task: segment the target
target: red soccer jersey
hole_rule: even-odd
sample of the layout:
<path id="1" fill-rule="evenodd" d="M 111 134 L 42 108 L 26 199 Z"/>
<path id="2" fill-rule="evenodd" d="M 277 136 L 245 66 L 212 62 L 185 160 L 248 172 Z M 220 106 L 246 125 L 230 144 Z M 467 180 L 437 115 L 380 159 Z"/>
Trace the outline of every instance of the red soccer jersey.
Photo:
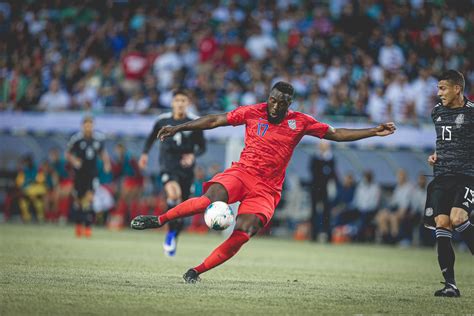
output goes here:
<path id="1" fill-rule="evenodd" d="M 261 103 L 259 104 L 239 107 L 227 114 L 227 119 L 228 123 L 234 126 L 246 124 L 245 142 L 245 146 L 240 156 L 240 160 L 236 164 L 250 174 L 254 176 L 273 189 L 281 191 L 286 169 L 295 147 L 304 135 L 310 135 L 322 138 L 327 132 L 329 125 L 319 122 L 312 117 L 303 113 L 289 110 L 287 115 L 281 123 L 276 125 L 269 123 L 266 108 L 268 103 Z"/>

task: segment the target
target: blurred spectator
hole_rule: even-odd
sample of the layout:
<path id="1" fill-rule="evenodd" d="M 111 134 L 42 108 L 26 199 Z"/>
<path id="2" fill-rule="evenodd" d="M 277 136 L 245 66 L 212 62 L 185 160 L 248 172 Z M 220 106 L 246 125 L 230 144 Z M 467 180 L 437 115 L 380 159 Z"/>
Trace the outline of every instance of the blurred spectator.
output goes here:
<path id="1" fill-rule="evenodd" d="M 345 220 L 340 216 L 343 214 L 348 214 L 347 212 L 351 211 L 352 205 L 351 205 L 354 198 L 355 191 L 356 187 L 352 174 L 348 174 L 344 176 L 342 183 L 338 182 L 337 185 L 337 192 L 336 197 L 332 203 L 331 215 L 334 219 L 333 221 L 336 226 L 344 224 Z"/>
<path id="2" fill-rule="evenodd" d="M 22 166 L 15 180 L 17 187 L 21 188 L 22 196 L 19 202 L 22 220 L 25 222 L 29 222 L 34 218 L 39 222 L 43 222 L 45 218 L 45 210 L 47 194 L 48 190 L 46 180 L 45 170 L 38 169 L 34 163 L 32 155 L 27 155 L 22 160 Z"/>
<path id="3" fill-rule="evenodd" d="M 158 86 L 160 90 L 169 89 L 173 86 L 173 82 L 175 78 L 176 72 L 180 70 L 183 66 L 183 63 L 177 51 L 176 43 L 174 39 L 170 39 L 166 44 L 161 54 L 158 55 L 155 60 L 153 65 L 154 73 L 158 81 Z"/>
<path id="4" fill-rule="evenodd" d="M 381 190 L 380 185 L 373 181 L 373 173 L 370 171 L 365 171 L 363 175 L 362 181 L 357 184 L 351 210 L 350 209 L 346 215 L 348 222 L 357 222 L 357 238 L 362 241 L 372 240 L 374 237 L 374 229 L 372 222 L 377 213 L 381 197 Z"/>
<path id="5" fill-rule="evenodd" d="M 272 35 L 268 33 L 264 33 L 260 28 L 256 27 L 248 38 L 246 42 L 245 47 L 253 58 L 257 60 L 261 60 L 269 56 L 272 51 L 277 49 L 277 43 L 275 39 Z"/>
<path id="6" fill-rule="evenodd" d="M 138 88 L 133 94 L 126 102 L 124 108 L 125 112 L 132 113 L 142 114 L 146 112 L 150 107 L 150 99 L 149 99 L 144 95 L 142 90 Z"/>
<path id="7" fill-rule="evenodd" d="M 25 96 L 28 87 L 29 81 L 27 77 L 23 74 L 19 65 L 12 70 L 7 76 L 3 82 L 3 85 L 0 85 L 1 93 L 0 100 L 2 100 L 10 107 L 20 100 Z"/>
<path id="8" fill-rule="evenodd" d="M 325 234 L 324 239 L 329 242 L 331 241 L 331 229 L 330 225 L 331 221 L 331 217 L 328 193 L 328 185 L 331 180 L 336 181 L 335 166 L 335 159 L 331 149 L 330 143 L 322 139 L 318 144 L 319 150 L 317 154 L 312 156 L 310 163 L 311 185 L 311 240 L 315 241 L 318 237 L 319 227 L 318 219 L 322 218 L 322 227 L 321 231 Z M 320 215 L 318 211 L 319 203 L 321 203 L 322 209 L 322 214 Z"/>
<path id="9" fill-rule="evenodd" d="M 246 61 L 250 58 L 249 52 L 245 48 L 242 42 L 238 36 L 229 36 L 228 41 L 224 47 L 223 57 L 225 65 L 231 68 L 235 68 L 240 64 Z"/>
<path id="10" fill-rule="evenodd" d="M 411 99 L 414 104 L 415 110 L 414 108 L 415 113 L 418 118 L 428 117 L 430 115 L 432 107 L 436 103 L 437 91 L 437 80 L 431 76 L 429 68 L 422 68 L 419 73 L 420 75 L 417 79 L 412 82 L 410 86 L 411 94 Z"/>
<path id="11" fill-rule="evenodd" d="M 213 33 L 211 28 L 208 27 L 203 30 L 203 34 L 199 42 L 198 41 L 199 51 L 199 59 L 201 63 L 204 63 L 209 61 L 212 60 L 218 49 L 218 46 L 217 41 Z"/>
<path id="12" fill-rule="evenodd" d="M 144 77 L 148 67 L 147 59 L 142 52 L 142 47 L 140 47 L 133 42 L 127 47 L 122 59 L 122 69 L 125 77 L 122 86 L 126 93 L 132 93 L 139 89 L 140 82 Z"/>
<path id="13" fill-rule="evenodd" d="M 50 84 L 49 89 L 46 93 L 41 96 L 39 103 L 39 109 L 49 111 L 62 111 L 68 109 L 70 106 L 71 100 L 70 96 L 66 91 L 60 90 L 60 83 L 58 79 L 53 79 Z"/>
<path id="14" fill-rule="evenodd" d="M 385 99 L 384 95 L 384 91 L 382 87 L 378 86 L 374 90 L 370 95 L 368 101 L 368 113 L 371 121 L 378 123 L 385 122 L 389 120 L 389 113 L 388 105 Z"/>
<path id="15" fill-rule="evenodd" d="M 406 245 L 411 244 L 414 239 L 418 242 L 421 236 L 421 242 L 426 245 L 433 244 L 432 231 L 428 230 L 422 223 L 422 219 L 425 211 L 426 198 L 427 190 L 426 192 L 427 182 L 425 175 L 419 174 L 417 179 L 417 183 L 412 187 L 411 196 L 409 207 L 409 212 L 402 219 L 400 232 L 400 237 L 402 245 Z"/>
<path id="16" fill-rule="evenodd" d="M 402 169 L 397 172 L 397 184 L 390 200 L 387 206 L 379 211 L 376 218 L 377 226 L 377 235 L 384 243 L 395 243 L 399 241 L 400 224 L 402 220 L 408 213 L 408 212 L 412 198 L 413 185 L 408 181 L 407 175 L 405 170 Z"/>
<path id="17" fill-rule="evenodd" d="M 33 111 L 37 107 L 39 100 L 38 88 L 33 84 L 30 84 L 26 90 L 26 94 L 19 99 L 16 105 L 15 110 L 22 111 Z"/>
<path id="18" fill-rule="evenodd" d="M 411 102 L 410 95 L 410 87 L 407 81 L 406 75 L 402 73 L 397 73 L 394 77 L 393 81 L 388 85 L 385 95 L 385 99 L 389 106 L 390 111 L 391 119 L 398 123 L 405 123 L 408 119 L 408 113 L 409 103 Z"/>
<path id="19" fill-rule="evenodd" d="M 384 40 L 384 45 L 380 49 L 378 60 L 381 66 L 386 70 L 392 71 L 392 72 L 396 71 L 400 69 L 404 63 L 405 59 L 403 52 L 399 46 L 394 43 L 394 39 L 391 35 L 387 35 Z"/>

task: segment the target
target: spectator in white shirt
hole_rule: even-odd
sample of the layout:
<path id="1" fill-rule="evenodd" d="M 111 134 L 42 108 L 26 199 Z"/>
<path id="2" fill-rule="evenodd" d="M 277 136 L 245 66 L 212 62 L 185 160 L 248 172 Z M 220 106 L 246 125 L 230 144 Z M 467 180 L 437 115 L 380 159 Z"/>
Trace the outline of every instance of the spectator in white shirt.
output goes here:
<path id="1" fill-rule="evenodd" d="M 39 103 L 39 109 L 46 111 L 62 111 L 67 110 L 70 105 L 70 97 L 68 93 L 60 89 L 60 84 L 57 79 L 53 79 L 50 84 L 48 91 L 41 96 Z"/>
<path id="2" fill-rule="evenodd" d="M 411 96 L 410 94 L 411 100 L 414 104 L 415 108 L 415 112 L 418 118 L 429 118 L 432 108 L 437 96 L 437 80 L 431 76 L 429 68 L 424 68 L 420 70 L 420 76 L 416 79 L 410 84 Z"/>
<path id="3" fill-rule="evenodd" d="M 259 30 L 260 31 L 256 32 L 249 37 L 246 42 L 245 47 L 249 52 L 253 59 L 261 60 L 268 56 L 267 55 L 268 51 L 276 50 L 277 46 L 277 42 L 273 36 L 269 34 L 265 34 Z"/>
<path id="4" fill-rule="evenodd" d="M 401 169 L 397 172 L 397 184 L 387 207 L 379 211 L 376 217 L 377 227 L 377 235 L 382 238 L 382 241 L 389 243 L 394 243 L 398 241 L 400 226 L 400 222 L 408 212 L 410 205 L 411 197 L 413 188 L 412 184 L 408 181 L 407 175 L 405 170 Z"/>
<path id="5" fill-rule="evenodd" d="M 378 123 L 384 122 L 389 120 L 388 109 L 388 105 L 385 99 L 383 87 L 377 86 L 374 90 L 369 96 L 367 107 L 367 110 L 371 121 Z"/>
<path id="6" fill-rule="evenodd" d="M 385 94 L 385 98 L 389 105 L 391 119 L 398 123 L 402 123 L 407 120 L 407 116 L 408 106 L 411 102 L 410 95 L 410 86 L 408 82 L 405 74 L 399 73 L 391 83 L 387 87 Z"/>
<path id="7" fill-rule="evenodd" d="M 150 106 L 150 102 L 149 98 L 145 97 L 140 88 L 139 90 L 138 90 L 134 93 L 132 97 L 127 100 L 124 107 L 125 112 L 130 113 L 136 113 L 140 114 L 144 113 L 148 110 Z"/>
<path id="8" fill-rule="evenodd" d="M 394 40 L 392 36 L 389 35 L 385 37 L 384 44 L 381 48 L 379 52 L 378 60 L 380 65 L 386 70 L 392 71 L 396 71 L 401 68 L 404 63 L 405 59 L 402 49 L 398 46 L 394 44 Z"/>
<path id="9" fill-rule="evenodd" d="M 154 62 L 154 72 L 158 82 L 159 89 L 163 91 L 171 87 L 173 83 L 175 74 L 178 71 L 183 67 L 183 61 L 180 56 L 177 52 L 177 48 L 174 42 L 168 42 L 166 46 L 164 53 L 157 56 Z"/>
<path id="10" fill-rule="evenodd" d="M 359 225 L 358 230 L 358 240 L 370 240 L 373 236 L 373 228 L 371 228 L 371 224 L 375 216 L 376 216 L 380 201 L 381 195 L 381 189 L 378 183 L 373 180 L 373 173 L 369 171 L 364 172 L 362 181 L 360 181 L 356 188 L 354 198 L 352 204 L 352 208 L 356 214 L 356 218 L 358 218 Z"/>

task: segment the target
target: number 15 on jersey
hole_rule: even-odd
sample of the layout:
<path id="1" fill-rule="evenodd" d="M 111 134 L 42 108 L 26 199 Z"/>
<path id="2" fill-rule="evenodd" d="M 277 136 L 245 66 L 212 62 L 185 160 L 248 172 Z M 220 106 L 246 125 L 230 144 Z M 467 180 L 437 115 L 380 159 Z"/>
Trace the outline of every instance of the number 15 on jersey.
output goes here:
<path id="1" fill-rule="evenodd" d="M 453 127 L 449 126 L 442 126 L 442 140 L 451 140 L 451 128 Z"/>

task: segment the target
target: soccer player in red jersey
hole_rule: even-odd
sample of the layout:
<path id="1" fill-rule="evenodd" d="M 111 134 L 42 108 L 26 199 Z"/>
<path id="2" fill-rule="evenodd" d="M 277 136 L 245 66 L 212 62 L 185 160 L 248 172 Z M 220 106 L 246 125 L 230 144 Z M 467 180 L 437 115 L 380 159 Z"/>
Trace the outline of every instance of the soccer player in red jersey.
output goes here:
<path id="1" fill-rule="evenodd" d="M 244 244 L 271 220 L 275 208 L 280 200 L 285 171 L 295 147 L 305 134 L 336 141 L 352 141 L 374 136 L 386 136 L 395 132 L 395 123 L 385 123 L 373 128 L 363 129 L 336 129 L 305 114 L 289 110 L 295 90 L 290 83 L 278 82 L 272 87 L 267 102 L 246 106 L 242 106 L 228 113 L 208 115 L 180 125 L 163 127 L 156 136 L 161 140 L 172 136 L 179 131 L 202 130 L 231 125 L 246 125 L 245 146 L 238 162 L 234 162 L 231 167 L 216 175 L 208 182 L 204 184 L 204 195 L 187 200 L 160 216 L 140 215 L 132 220 L 131 227 L 138 230 L 159 227 L 172 220 L 204 212 L 208 205 L 216 201 L 222 201 L 230 204 L 240 201 L 235 228 L 230 237 L 219 246 L 199 265 L 188 270 L 183 276 L 186 283 L 194 283 L 200 280 L 199 275 L 223 263 L 235 255 Z"/>

